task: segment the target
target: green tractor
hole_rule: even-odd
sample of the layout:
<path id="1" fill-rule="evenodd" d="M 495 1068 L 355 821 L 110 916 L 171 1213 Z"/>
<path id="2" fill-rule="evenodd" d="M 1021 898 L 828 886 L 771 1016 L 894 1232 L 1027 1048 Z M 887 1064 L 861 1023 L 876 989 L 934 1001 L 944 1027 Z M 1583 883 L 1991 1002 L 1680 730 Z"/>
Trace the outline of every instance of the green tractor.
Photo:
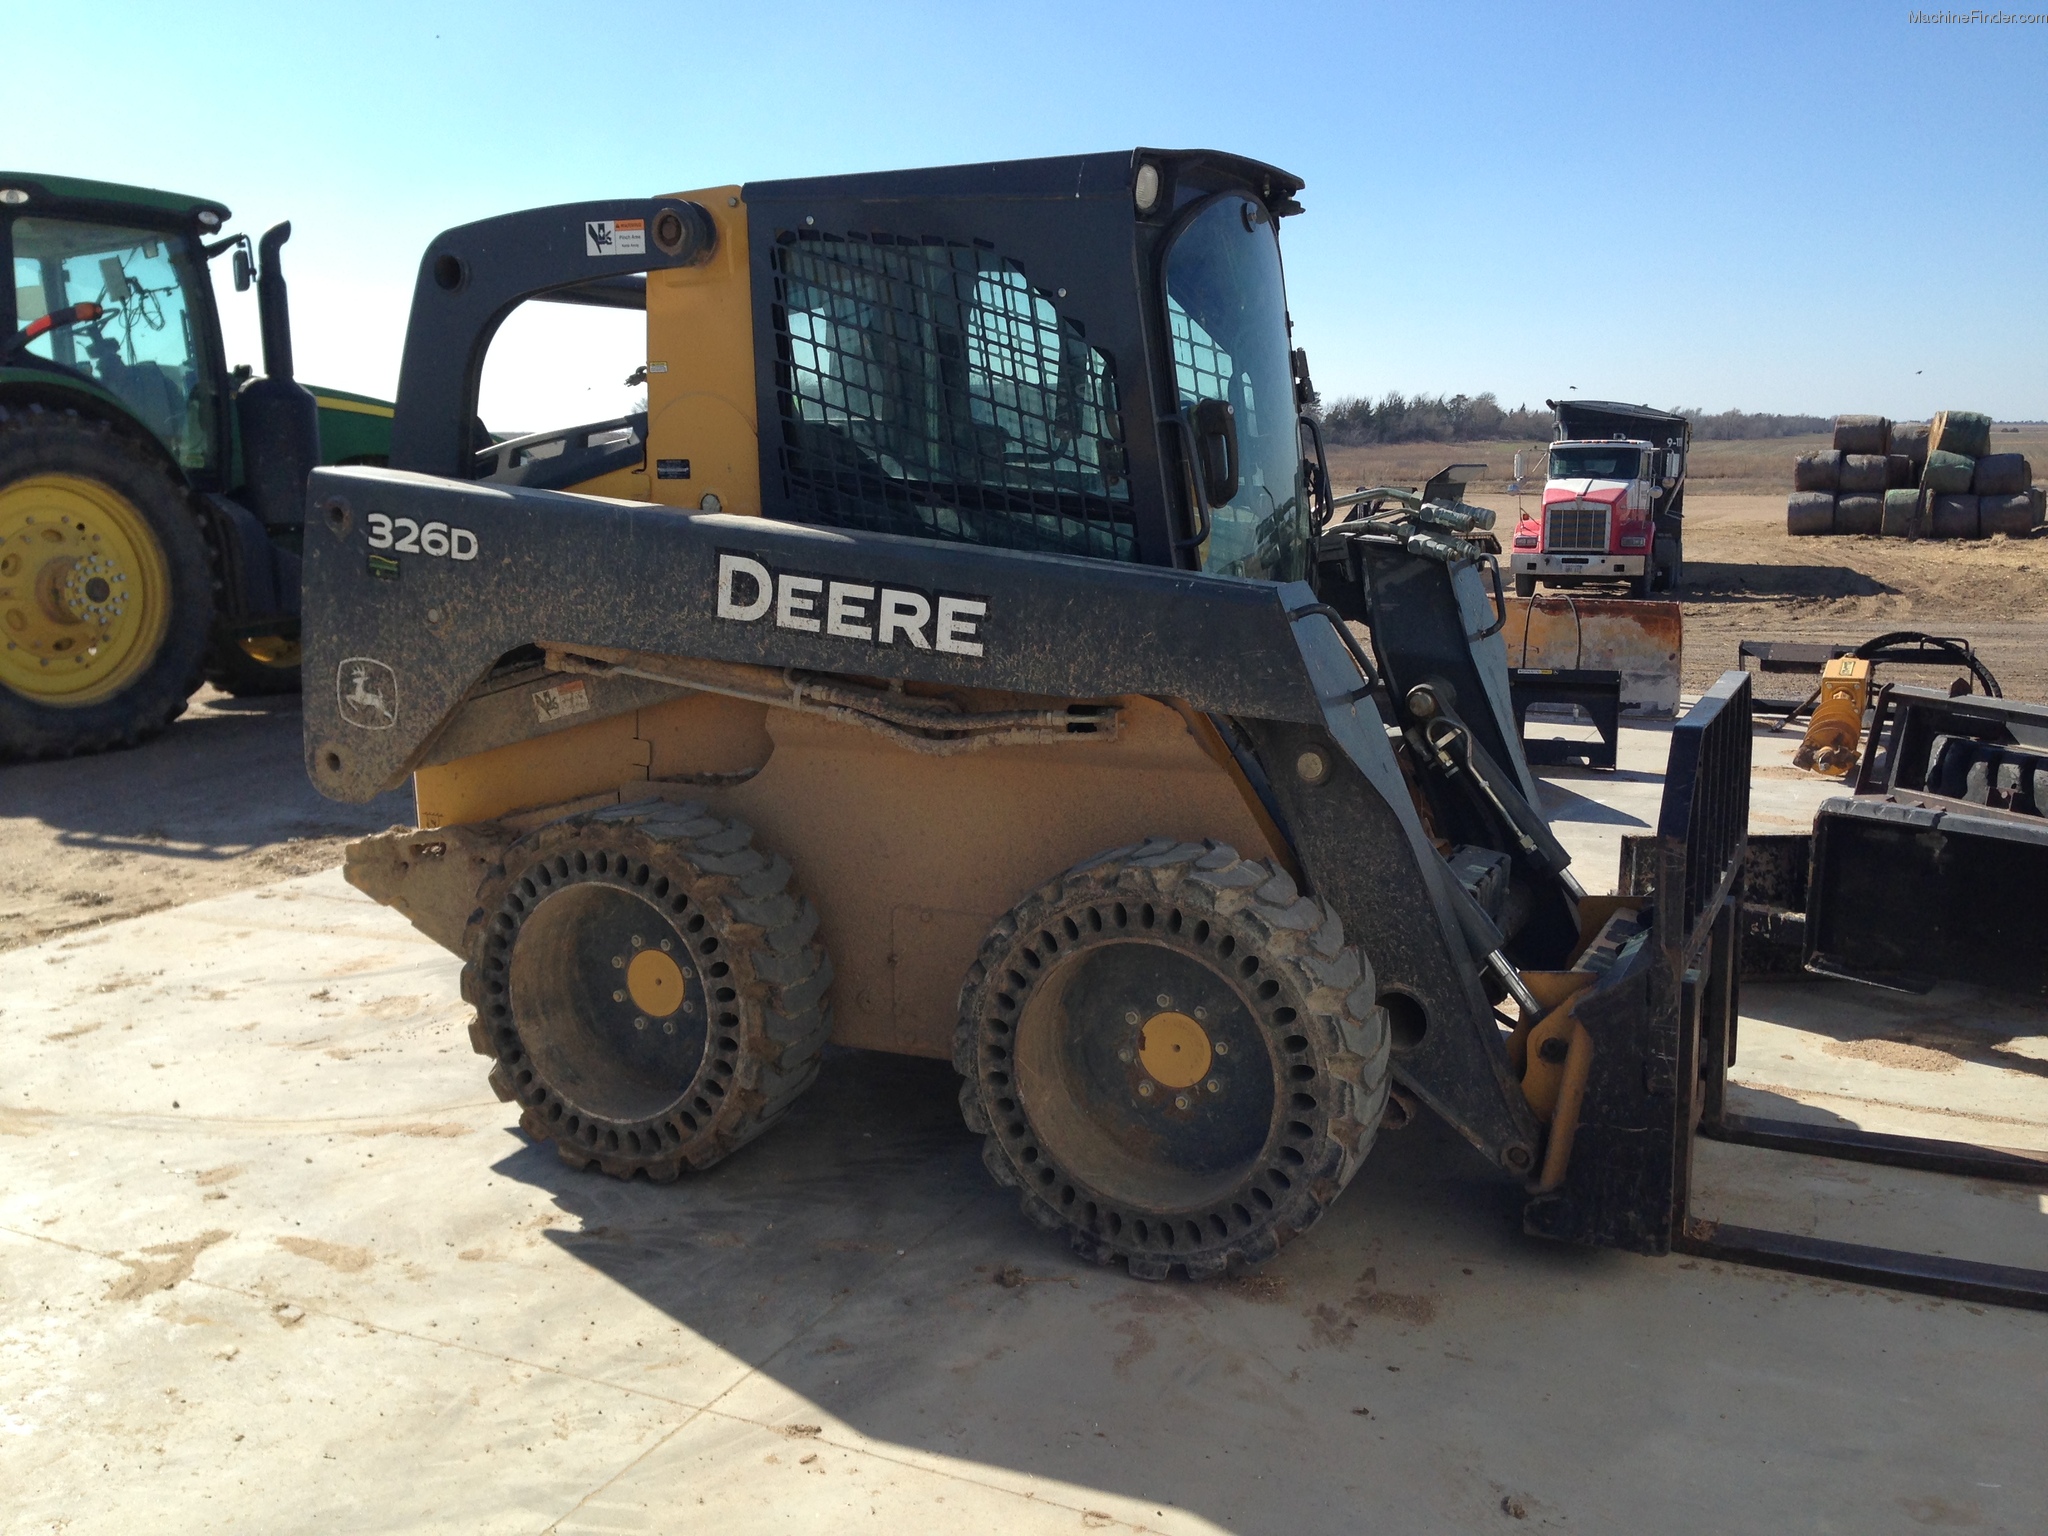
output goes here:
<path id="1" fill-rule="evenodd" d="M 13 283 L 0 291 L 0 759 L 44 758 L 136 744 L 174 720 L 202 679 L 239 696 L 298 688 L 300 549 L 306 481 L 316 464 L 384 464 L 393 414 L 389 403 L 330 389 L 310 391 L 294 380 L 286 290 L 279 255 L 291 225 L 272 227 L 253 250 L 248 236 L 221 233 L 230 211 L 221 204 L 159 191 L 68 178 L 0 172 L 0 249 L 12 261 Z M 238 292 L 256 286 L 266 376 L 226 367 L 208 266 L 230 254 Z"/>

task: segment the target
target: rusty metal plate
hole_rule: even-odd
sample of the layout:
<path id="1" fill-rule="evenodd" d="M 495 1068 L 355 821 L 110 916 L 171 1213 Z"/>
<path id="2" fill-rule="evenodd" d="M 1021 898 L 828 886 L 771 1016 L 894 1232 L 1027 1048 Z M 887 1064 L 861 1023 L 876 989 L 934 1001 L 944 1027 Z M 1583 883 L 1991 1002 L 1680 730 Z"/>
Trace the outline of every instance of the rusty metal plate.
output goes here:
<path id="1" fill-rule="evenodd" d="M 1624 713 L 1674 716 L 1679 703 L 1682 649 L 1682 617 L 1679 605 L 1671 601 L 1600 598 L 1553 592 L 1530 598 L 1508 597 L 1507 620 L 1502 633 L 1510 667 L 1561 670 L 1610 670 L 1619 672 Z"/>

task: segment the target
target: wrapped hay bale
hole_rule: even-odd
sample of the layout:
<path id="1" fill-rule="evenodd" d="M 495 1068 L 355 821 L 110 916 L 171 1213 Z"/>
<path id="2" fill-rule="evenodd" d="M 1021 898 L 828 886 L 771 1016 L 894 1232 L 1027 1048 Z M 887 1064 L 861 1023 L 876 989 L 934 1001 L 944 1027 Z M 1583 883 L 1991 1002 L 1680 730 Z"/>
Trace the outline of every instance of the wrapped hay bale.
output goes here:
<path id="1" fill-rule="evenodd" d="M 1929 423 L 1893 422 L 1891 437 L 1891 453 L 1904 455 L 1912 461 L 1916 480 L 1929 452 Z"/>
<path id="2" fill-rule="evenodd" d="M 1921 480 L 1921 488 L 1945 495 L 1969 494 L 1974 477 L 1975 459 L 1969 456 L 1938 449 L 1930 452 Z"/>
<path id="3" fill-rule="evenodd" d="M 1991 418 L 1979 413 L 1950 411 L 1938 413 L 1931 424 L 1929 441 L 1930 453 L 1938 451 L 1967 456 L 1973 459 L 1988 453 L 1990 448 Z"/>
<path id="4" fill-rule="evenodd" d="M 1834 532 L 1839 535 L 1877 535 L 1881 531 L 1885 500 L 1882 492 L 1878 494 L 1844 494 L 1838 498 L 1835 508 Z"/>
<path id="5" fill-rule="evenodd" d="M 1915 488 L 1889 489 L 1884 496 L 1880 532 L 1885 537 L 1909 538 L 1918 537 L 1920 530 L 1920 508 L 1922 493 Z"/>
<path id="6" fill-rule="evenodd" d="M 1980 496 L 2023 494 L 2030 487 L 2033 477 L 2030 463 L 2023 455 L 2015 453 L 1985 454 L 1976 460 L 1971 491 Z"/>
<path id="7" fill-rule="evenodd" d="M 1838 487 L 1842 493 L 1882 493 L 1887 487 L 1889 456 L 1878 454 L 1847 453 L 1842 455 Z"/>
<path id="8" fill-rule="evenodd" d="M 1937 494 L 1931 498 L 1930 531 L 1933 537 L 1943 539 L 1972 539 L 1980 536 L 1980 499 L 1972 495 L 1953 495 Z"/>
<path id="9" fill-rule="evenodd" d="M 2008 495 L 1988 495 L 1980 498 L 1980 532 L 1987 537 L 1996 534 L 2023 536 L 2041 526 L 2042 516 L 2039 503 L 2033 495 L 2022 492 Z"/>
<path id="10" fill-rule="evenodd" d="M 1918 469 L 1909 455 L 1895 452 L 1887 456 L 1887 490 L 1916 487 L 1918 478 Z"/>
<path id="11" fill-rule="evenodd" d="M 1836 497 L 1828 492 L 1795 492 L 1788 502 L 1787 531 L 1792 536 L 1831 535 L 1835 530 Z"/>
<path id="12" fill-rule="evenodd" d="M 1843 454 L 1830 450 L 1799 455 L 1795 461 L 1794 490 L 1804 492 L 1835 492 L 1839 487 L 1839 478 Z"/>
<path id="13" fill-rule="evenodd" d="M 1832 447 L 1843 454 L 1884 455 L 1890 451 L 1890 421 L 1880 416 L 1847 415 L 1836 417 L 1833 433 Z"/>

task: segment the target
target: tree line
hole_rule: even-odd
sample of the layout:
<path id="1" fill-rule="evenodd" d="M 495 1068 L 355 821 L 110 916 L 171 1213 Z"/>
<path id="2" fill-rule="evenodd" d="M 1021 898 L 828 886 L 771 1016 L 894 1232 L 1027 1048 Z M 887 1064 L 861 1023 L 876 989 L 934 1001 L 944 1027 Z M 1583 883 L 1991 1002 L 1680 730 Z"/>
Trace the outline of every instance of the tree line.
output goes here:
<path id="1" fill-rule="evenodd" d="M 1366 396 L 1342 397 L 1317 406 L 1326 442 L 1350 446 L 1422 442 L 1549 441 L 1554 427 L 1549 408 L 1503 407 L 1491 391 L 1474 396 L 1406 395 L 1392 391 L 1377 400 Z M 1730 410 L 1711 414 L 1698 407 L 1677 410 L 1693 422 L 1695 440 L 1762 439 L 1812 434 L 1830 430 L 1833 418 Z"/>

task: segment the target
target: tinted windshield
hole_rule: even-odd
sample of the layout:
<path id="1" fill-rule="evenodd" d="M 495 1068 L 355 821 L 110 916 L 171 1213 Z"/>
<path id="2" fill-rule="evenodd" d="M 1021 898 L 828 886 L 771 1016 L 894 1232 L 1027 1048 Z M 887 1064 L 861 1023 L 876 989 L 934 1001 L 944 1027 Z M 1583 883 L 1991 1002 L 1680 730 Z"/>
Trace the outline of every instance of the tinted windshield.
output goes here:
<path id="1" fill-rule="evenodd" d="M 24 328 L 44 315 L 84 301 L 98 302 L 106 312 L 100 320 L 55 328 L 27 346 L 28 354 L 93 380 L 121 400 L 188 469 L 203 466 L 213 445 L 215 401 L 197 314 L 187 300 L 191 285 L 205 277 L 181 238 L 147 230 L 44 218 L 19 218 L 11 228 L 17 324 Z"/>
<path id="2" fill-rule="evenodd" d="M 1602 445 L 1552 449 L 1548 477 L 1559 480 L 1632 480 L 1637 478 L 1640 464 L 1640 450 L 1629 448 L 1609 448 Z"/>
<path id="3" fill-rule="evenodd" d="M 1275 224 L 1261 203 L 1232 195 L 1213 200 L 1182 231 L 1166 257 L 1167 309 L 1180 405 L 1184 414 L 1201 399 L 1225 399 L 1234 409 L 1239 442 L 1239 490 L 1228 504 L 1212 509 L 1212 533 L 1201 554 L 1204 570 L 1274 580 L 1306 578 L 1309 531 L 1289 346 L 1283 278 Z"/>

